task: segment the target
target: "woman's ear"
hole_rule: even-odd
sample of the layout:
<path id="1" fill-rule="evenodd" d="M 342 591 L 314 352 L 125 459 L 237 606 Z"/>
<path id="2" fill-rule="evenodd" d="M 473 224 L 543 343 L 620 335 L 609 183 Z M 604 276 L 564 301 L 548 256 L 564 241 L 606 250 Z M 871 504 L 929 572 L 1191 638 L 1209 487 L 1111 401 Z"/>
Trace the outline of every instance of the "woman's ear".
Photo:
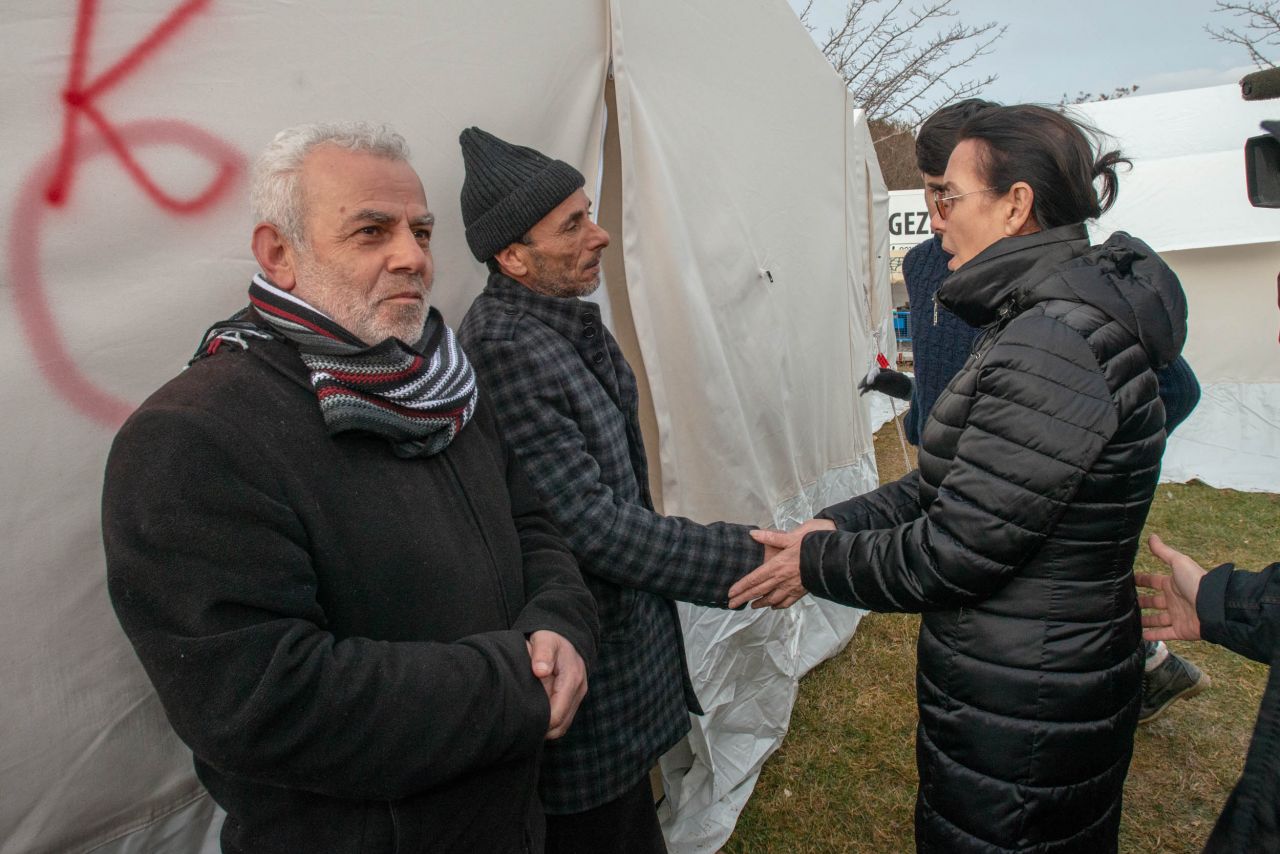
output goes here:
<path id="1" fill-rule="evenodd" d="M 1034 191 L 1028 183 L 1021 181 L 1014 183 L 1006 195 L 1008 207 L 1005 217 L 1004 230 L 1006 236 L 1015 236 L 1037 232 L 1041 229 L 1034 216 Z"/>

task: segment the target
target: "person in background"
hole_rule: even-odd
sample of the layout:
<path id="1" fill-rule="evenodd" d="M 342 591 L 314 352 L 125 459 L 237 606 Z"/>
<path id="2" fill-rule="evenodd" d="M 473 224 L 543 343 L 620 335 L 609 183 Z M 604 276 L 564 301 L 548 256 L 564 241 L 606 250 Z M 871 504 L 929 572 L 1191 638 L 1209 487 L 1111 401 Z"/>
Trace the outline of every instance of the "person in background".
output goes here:
<path id="1" fill-rule="evenodd" d="M 1258 573 L 1237 570 L 1232 563 L 1223 564 L 1207 573 L 1195 560 L 1163 543 L 1155 534 L 1149 539 L 1149 550 L 1172 570 L 1172 575 L 1136 574 L 1136 585 L 1156 591 L 1138 596 L 1140 607 L 1153 610 L 1142 617 L 1145 637 L 1158 640 L 1207 640 L 1271 667 L 1242 773 L 1212 831 L 1203 850 L 1209 854 L 1232 852 L 1239 854 L 1280 851 L 1280 802 L 1275 789 L 1280 776 L 1280 666 L 1280 563 L 1273 563 Z"/>
<path id="2" fill-rule="evenodd" d="M 940 109 L 925 120 L 916 137 L 915 149 L 934 236 L 910 249 L 903 261 L 903 274 L 908 294 L 913 357 L 914 379 L 895 371 L 882 371 L 870 382 L 860 382 L 860 391 L 875 390 L 911 402 L 904 420 L 904 431 L 910 444 L 919 446 L 919 434 L 938 397 L 963 366 L 983 329 L 969 325 L 938 302 L 936 294 L 950 272 L 947 265 L 951 257 L 941 246 L 947 223 L 936 216 L 933 197 L 941 189 L 947 161 L 955 147 L 957 133 L 967 120 L 998 104 L 980 99 L 969 99 Z M 1191 662 L 1171 652 L 1163 642 L 1143 641 L 1145 656 L 1139 724 L 1154 720 L 1176 700 L 1193 697 L 1210 686 L 1212 679 Z M 1155 372 L 1165 410 L 1165 433 L 1170 436 L 1198 404 L 1201 389 L 1188 362 L 1180 355 L 1171 364 Z"/>
<path id="3" fill-rule="evenodd" d="M 917 849 L 929 852 L 1048 852 L 1086 854 L 1117 851 L 1122 797 L 1140 704 L 1143 652 L 1132 564 L 1156 485 L 1166 438 L 1155 370 L 1177 358 L 1186 337 L 1186 301 L 1177 277 L 1150 247 L 1124 233 L 1091 247 L 1085 223 L 1111 207 L 1118 191 L 1119 151 L 1098 154 L 1091 130 L 1050 108 L 1020 105 L 985 109 L 962 126 L 934 201 L 952 273 L 938 290 L 937 301 L 970 325 L 985 327 L 964 366 L 941 393 L 920 433 L 919 468 L 900 480 L 826 509 L 798 532 L 754 532 L 772 551 L 767 563 L 731 588 L 731 605 L 787 607 L 807 592 L 858 608 L 922 614 L 917 651 Z"/>

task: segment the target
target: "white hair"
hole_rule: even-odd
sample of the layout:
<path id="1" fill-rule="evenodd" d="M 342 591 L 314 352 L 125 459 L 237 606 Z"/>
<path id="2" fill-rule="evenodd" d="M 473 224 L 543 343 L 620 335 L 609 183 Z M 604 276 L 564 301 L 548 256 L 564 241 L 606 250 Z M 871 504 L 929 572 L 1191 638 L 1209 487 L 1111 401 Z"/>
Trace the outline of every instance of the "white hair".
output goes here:
<path id="1" fill-rule="evenodd" d="M 401 161 L 409 160 L 409 149 L 404 138 L 387 125 L 353 121 L 337 123 L 310 123 L 287 128 L 279 132 L 254 163 L 251 184 L 251 209 L 255 222 L 267 222 L 277 227 L 285 238 L 298 247 L 306 247 L 304 199 L 299 178 L 304 161 L 311 151 L 320 145 L 330 145 Z"/>

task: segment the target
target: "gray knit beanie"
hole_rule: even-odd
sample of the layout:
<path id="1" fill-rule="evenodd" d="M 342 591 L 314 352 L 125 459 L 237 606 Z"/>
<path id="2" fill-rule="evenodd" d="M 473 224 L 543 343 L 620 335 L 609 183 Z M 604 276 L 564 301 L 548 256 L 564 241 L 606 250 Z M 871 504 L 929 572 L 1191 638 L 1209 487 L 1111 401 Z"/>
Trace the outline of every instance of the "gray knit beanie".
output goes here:
<path id="1" fill-rule="evenodd" d="M 571 165 L 551 158 L 531 148 L 511 144 L 477 127 L 469 127 L 459 137 L 465 168 L 465 177 L 461 193 L 461 208 L 467 243 L 477 260 L 488 261 L 500 250 L 519 239 L 548 213 L 586 183 L 583 175 Z"/>

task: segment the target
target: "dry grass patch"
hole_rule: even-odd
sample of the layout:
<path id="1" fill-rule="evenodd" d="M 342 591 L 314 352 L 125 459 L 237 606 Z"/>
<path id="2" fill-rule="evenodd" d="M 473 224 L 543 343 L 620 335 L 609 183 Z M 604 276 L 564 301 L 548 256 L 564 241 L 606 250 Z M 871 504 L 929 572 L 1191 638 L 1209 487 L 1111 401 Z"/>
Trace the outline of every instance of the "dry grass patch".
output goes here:
<path id="1" fill-rule="evenodd" d="M 724 854 L 876 854 L 914 850 L 912 818 L 917 780 L 914 762 L 915 704 L 915 643 L 920 619 L 916 615 L 872 614 L 864 618 L 847 650 L 819 666 L 801 682 L 788 737 L 767 764 Z M 1242 766 L 1266 675 L 1266 668 L 1210 644 L 1171 644 L 1172 648 L 1212 674 L 1213 688 L 1196 698 L 1175 703 L 1160 719 L 1139 729 L 1126 790 L 1120 850 L 1135 852 L 1199 852 Z M 1227 558 L 1255 571 L 1280 556 L 1280 496 L 1217 490 L 1196 483 L 1160 486 L 1146 527 L 1208 565 Z M 907 471 L 892 423 L 876 434 L 876 451 L 883 482 Z M 1138 566 L 1155 572 L 1164 567 L 1143 549 Z"/>

